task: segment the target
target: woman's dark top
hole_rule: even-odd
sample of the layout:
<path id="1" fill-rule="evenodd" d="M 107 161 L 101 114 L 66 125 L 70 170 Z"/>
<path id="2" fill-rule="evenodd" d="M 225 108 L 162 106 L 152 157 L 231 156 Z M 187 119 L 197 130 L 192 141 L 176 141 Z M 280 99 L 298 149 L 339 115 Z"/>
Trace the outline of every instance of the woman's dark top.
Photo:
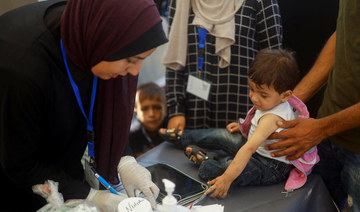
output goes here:
<path id="1" fill-rule="evenodd" d="M 90 189 L 83 181 L 84 172 L 80 162 L 87 144 L 86 131 L 86 121 L 80 110 L 66 72 L 60 48 L 60 36 L 59 23 L 66 1 L 52 1 L 33 4 L 11 11 L 0 17 L 0 122 L 0 184 L 3 197 L 2 202 L 7 203 L 22 203 L 10 205 L 12 211 L 17 211 L 15 207 L 26 207 L 26 211 L 33 210 L 39 207 L 44 203 L 43 199 L 32 193 L 31 186 L 44 183 L 44 181 L 50 179 L 59 183 L 59 190 L 63 195 L 65 200 L 75 198 L 86 198 Z M 70 64 L 70 69 L 73 77 L 79 88 L 86 113 L 88 114 L 93 74 L 79 71 L 75 66 Z M 1 203 L 0 207 L 7 207 Z"/>

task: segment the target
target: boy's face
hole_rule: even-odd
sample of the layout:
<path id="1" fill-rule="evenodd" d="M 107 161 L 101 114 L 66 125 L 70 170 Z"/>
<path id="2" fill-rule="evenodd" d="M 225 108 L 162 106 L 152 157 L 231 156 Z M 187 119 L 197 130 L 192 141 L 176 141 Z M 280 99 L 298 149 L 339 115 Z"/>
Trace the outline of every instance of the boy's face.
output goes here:
<path id="1" fill-rule="evenodd" d="M 290 97 L 292 93 L 290 90 L 284 92 L 280 94 L 275 90 L 273 86 L 268 87 L 267 85 L 261 85 L 261 87 L 257 86 L 252 80 L 248 78 L 248 81 L 250 90 L 249 95 L 252 102 L 257 110 L 267 110 L 271 109 L 281 103 L 287 101 Z"/>
<path id="2" fill-rule="evenodd" d="M 158 98 L 150 98 L 152 99 L 147 98 L 149 99 L 145 99 L 141 102 L 136 102 L 136 106 L 135 113 L 136 111 L 136 116 L 142 123 L 145 128 L 148 132 L 157 132 L 161 126 L 163 122 L 163 120 L 165 116 L 165 107 Z"/>

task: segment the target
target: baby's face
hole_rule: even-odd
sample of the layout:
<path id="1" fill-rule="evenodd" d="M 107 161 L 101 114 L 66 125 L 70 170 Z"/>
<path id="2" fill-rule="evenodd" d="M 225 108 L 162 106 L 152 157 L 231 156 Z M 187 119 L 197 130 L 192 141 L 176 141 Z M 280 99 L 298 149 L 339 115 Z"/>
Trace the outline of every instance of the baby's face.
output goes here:
<path id="1" fill-rule="evenodd" d="M 165 116 L 165 107 L 158 98 L 153 98 L 151 99 L 145 99 L 141 102 L 137 102 L 136 107 L 136 115 L 138 119 L 142 122 L 145 128 L 148 132 L 157 132 L 161 126 L 163 122 L 163 120 Z"/>
<path id="2" fill-rule="evenodd" d="M 268 110 L 274 107 L 283 102 L 283 95 L 278 93 L 274 88 L 273 86 L 268 87 L 267 85 L 261 85 L 260 87 L 255 84 L 251 79 L 248 79 L 249 86 L 250 90 L 249 95 L 252 102 L 257 110 Z"/>

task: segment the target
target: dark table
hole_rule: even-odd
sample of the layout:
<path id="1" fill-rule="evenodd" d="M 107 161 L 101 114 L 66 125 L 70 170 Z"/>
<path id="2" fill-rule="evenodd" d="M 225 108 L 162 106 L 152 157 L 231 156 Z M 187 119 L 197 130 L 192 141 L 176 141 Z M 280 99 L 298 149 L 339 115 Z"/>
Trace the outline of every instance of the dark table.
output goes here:
<path id="1" fill-rule="evenodd" d="M 323 182 L 320 176 L 314 174 L 310 174 L 306 183 L 303 187 L 290 193 L 283 193 L 285 182 L 268 186 L 248 186 L 244 187 L 236 186 L 231 186 L 227 196 L 225 199 L 207 197 L 198 204 L 202 205 L 219 204 L 224 205 L 224 212 L 231 212 L 236 211 L 243 212 L 247 211 L 256 212 L 272 212 L 286 211 L 297 212 L 327 212 L 338 211 L 332 200 L 330 195 Z M 184 172 L 197 180 L 201 181 L 198 175 L 198 170 L 197 166 L 187 159 L 182 150 L 176 148 L 172 143 L 164 142 L 136 159 L 144 167 L 158 163 L 166 163 Z"/>

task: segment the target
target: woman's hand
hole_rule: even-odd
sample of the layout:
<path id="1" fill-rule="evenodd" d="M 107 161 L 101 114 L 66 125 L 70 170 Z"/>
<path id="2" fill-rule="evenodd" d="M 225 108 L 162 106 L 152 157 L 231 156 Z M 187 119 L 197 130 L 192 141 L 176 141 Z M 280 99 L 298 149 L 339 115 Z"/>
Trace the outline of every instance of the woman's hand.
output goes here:
<path id="1" fill-rule="evenodd" d="M 133 197 L 138 196 L 138 192 L 142 192 L 147 200 L 149 201 L 154 209 L 157 207 L 156 200 L 159 194 L 159 189 L 152 181 L 151 173 L 144 167 L 138 164 L 134 157 L 130 156 L 123 156 L 120 160 L 118 166 L 118 170 L 123 185 L 129 197 Z"/>

